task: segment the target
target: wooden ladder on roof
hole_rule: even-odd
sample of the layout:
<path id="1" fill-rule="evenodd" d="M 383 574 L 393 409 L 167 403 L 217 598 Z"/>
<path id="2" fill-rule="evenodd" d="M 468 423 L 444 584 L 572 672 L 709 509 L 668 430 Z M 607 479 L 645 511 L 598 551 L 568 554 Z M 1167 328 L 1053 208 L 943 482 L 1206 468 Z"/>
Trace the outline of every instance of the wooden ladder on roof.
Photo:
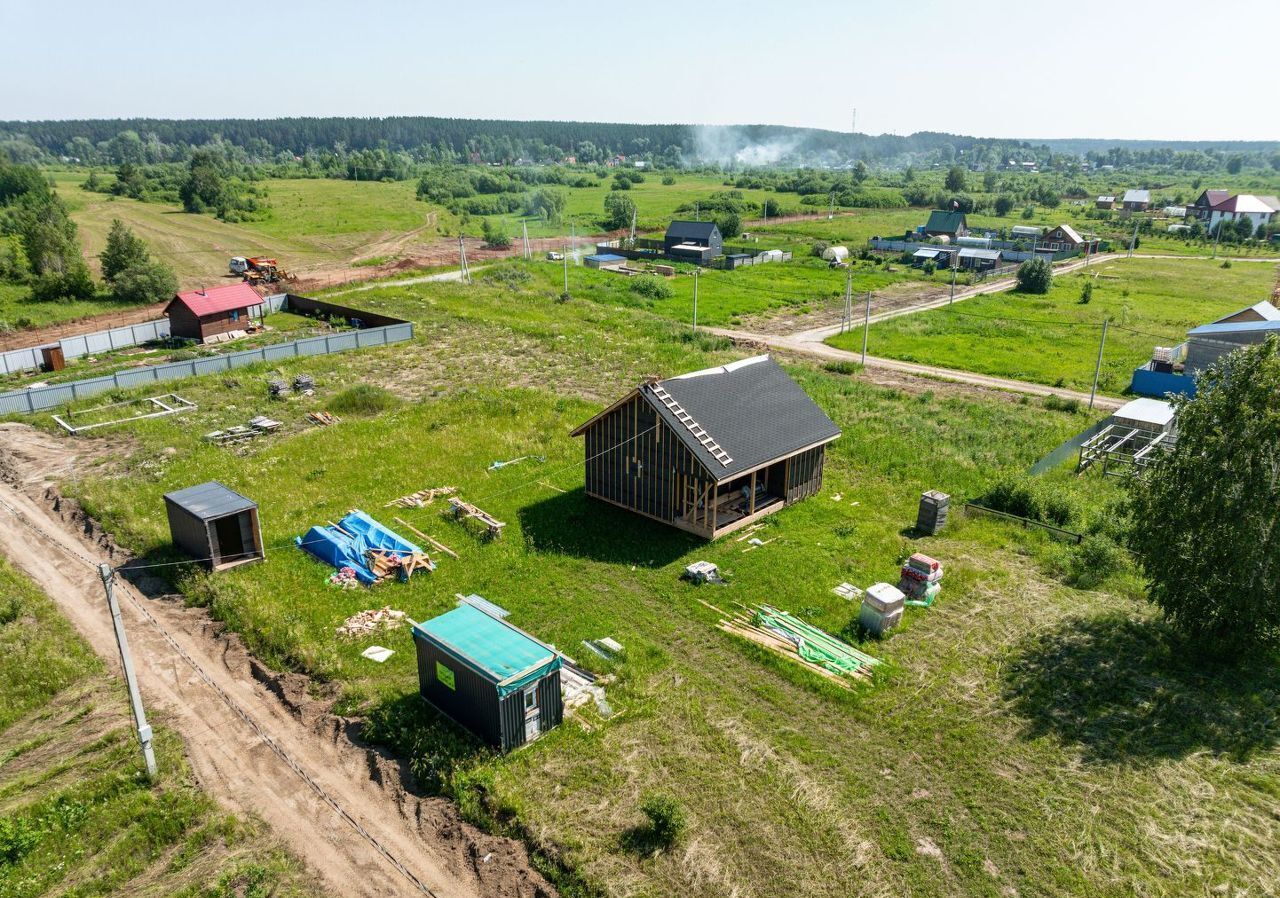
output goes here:
<path id="1" fill-rule="evenodd" d="M 650 387 L 655 397 L 674 414 L 677 418 L 695 437 L 721 464 L 726 466 L 731 463 L 732 459 L 692 416 L 658 383 L 652 383 Z"/>

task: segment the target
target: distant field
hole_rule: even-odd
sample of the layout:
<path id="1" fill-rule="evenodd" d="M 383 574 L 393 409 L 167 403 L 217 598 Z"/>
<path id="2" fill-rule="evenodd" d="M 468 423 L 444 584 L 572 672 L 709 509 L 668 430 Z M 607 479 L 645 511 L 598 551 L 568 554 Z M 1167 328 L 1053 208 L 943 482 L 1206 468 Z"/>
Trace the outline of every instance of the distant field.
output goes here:
<path id="1" fill-rule="evenodd" d="M 1180 344 L 1188 329 L 1268 297 L 1276 276 L 1276 266 L 1264 263 L 1239 263 L 1227 270 L 1208 260 L 1121 259 L 1100 264 L 1091 274 L 1077 273 L 1056 278 L 1052 291 L 1044 297 L 1005 292 L 971 299 L 957 305 L 897 318 L 872 325 L 868 350 L 875 355 L 1087 390 L 1091 386 L 1102 320 L 1110 317 L 1114 325 L 1108 336 L 1100 384 L 1102 391 L 1116 393 L 1128 386 L 1133 369 L 1149 359 L 1153 346 Z M 851 350 L 861 350 L 861 330 L 830 339 L 832 345 Z M 1086 277 L 1094 281 L 1093 301 L 1086 305 L 1078 301 Z"/>
<path id="2" fill-rule="evenodd" d="M 61 302 L 34 302 L 30 300 L 28 288 L 24 285 L 0 284 L 0 332 L 11 328 L 38 327 L 44 325 L 78 318 L 127 310 L 135 306 L 117 303 L 107 298 Z"/>
<path id="3" fill-rule="evenodd" d="M 155 784 L 147 783 L 124 689 L 49 601 L 31 582 L 0 558 L 0 682 L 6 699 L 0 710 L 0 895 L 27 898 L 60 895 L 130 896 L 145 894 L 216 898 L 271 895 L 286 898 L 317 894 L 296 863 L 276 847 L 260 825 L 225 813 L 196 785 L 185 761 L 181 739 L 162 725 L 155 726 L 159 778 Z"/>

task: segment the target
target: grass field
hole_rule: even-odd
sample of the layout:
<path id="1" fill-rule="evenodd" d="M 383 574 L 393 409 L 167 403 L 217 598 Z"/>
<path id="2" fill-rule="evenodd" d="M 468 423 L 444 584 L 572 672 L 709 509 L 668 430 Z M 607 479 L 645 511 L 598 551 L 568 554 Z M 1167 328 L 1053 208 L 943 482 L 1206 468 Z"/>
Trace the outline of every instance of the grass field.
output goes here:
<path id="1" fill-rule="evenodd" d="M 1099 388 L 1114 395 L 1127 387 L 1134 368 L 1148 360 L 1155 345 L 1173 346 L 1183 341 L 1189 329 L 1266 298 L 1276 278 L 1276 266 L 1263 263 L 1239 263 L 1228 269 L 1208 260 L 1134 259 L 1107 261 L 1086 274 L 1081 272 L 1057 277 L 1050 293 L 1041 297 L 1010 292 L 983 296 L 959 304 L 873 324 L 868 345 L 871 354 L 1055 385 L 1086 389 L 1091 386 L 1103 319 L 1111 320 Z M 830 344 L 849 350 L 861 350 L 861 330 L 831 338 Z M 1094 281 L 1093 299 L 1087 305 L 1079 302 L 1085 278 Z"/>
<path id="2" fill-rule="evenodd" d="M 202 408 L 183 423 L 155 419 L 130 428 L 117 475 L 67 485 L 117 538 L 155 562 L 174 559 L 157 510 L 162 492 L 215 476 L 260 501 L 268 561 L 211 578 L 192 570 L 178 579 L 192 601 L 210 604 L 266 661 L 336 682 L 342 711 L 367 717 L 367 734 L 406 756 L 421 786 L 455 795 L 471 818 L 516 833 L 569 866 L 591 892 L 610 895 L 1210 895 L 1221 887 L 1275 891 L 1273 802 L 1280 785 L 1279 729 L 1268 707 L 1279 686 L 1273 666 L 1220 677 L 1171 655 L 1131 573 L 1122 569 L 1090 592 L 1063 583 L 1076 551 L 1032 533 L 958 515 L 944 536 L 916 541 L 906 535 L 921 489 L 942 488 L 959 500 L 983 494 L 997 477 L 1023 469 L 1089 421 L 1033 403 L 973 397 L 943 386 L 911 394 L 813 367 L 790 369 L 845 433 L 832 447 L 822 494 L 768 519 L 769 546 L 746 554 L 733 539 L 710 545 L 583 497 L 580 447 L 567 432 L 649 373 L 677 373 L 736 357 L 722 342 L 693 339 L 654 312 L 592 294 L 622 280 L 582 274 L 570 303 L 555 303 L 555 282 L 540 276 L 522 286 L 430 284 L 370 291 L 360 301 L 418 322 L 413 345 L 287 363 L 279 373 L 312 372 L 319 396 L 270 406 L 260 385 L 267 371 L 236 371 L 238 416 L 269 410 L 287 426 L 239 456 L 197 440 L 219 420 L 223 378 L 176 385 Z M 419 620 L 452 607 L 454 593 L 475 591 L 511 610 L 513 621 L 617 680 L 607 687 L 615 718 L 585 714 L 507 758 L 477 748 L 418 701 L 411 642 L 403 630 L 354 641 L 336 640 L 332 629 L 356 610 L 390 604 Z M 899 633 L 863 647 L 888 662 L 877 684 L 848 694 L 716 630 L 713 609 L 768 600 L 853 640 L 855 607 L 830 592 L 837 583 L 892 579 L 902 555 L 920 548 L 948 565 L 943 597 L 931 610 L 912 610 Z M 415 489 L 448 484 L 510 525 L 501 541 L 485 544 L 432 508 L 394 512 L 459 551 L 430 576 L 364 593 L 327 588 L 327 569 L 289 544 L 311 524 L 359 507 L 392 523 L 382 503 Z M 634 850 L 641 795 L 654 789 L 677 795 L 691 819 L 687 841 L 652 857 Z M 402 398 L 395 408 L 325 429 L 303 429 L 303 414 L 356 381 L 383 385 Z M 1087 527 L 1119 493 L 1114 483 L 1059 473 L 1052 482 L 1081 508 L 1073 526 Z M 683 565 L 700 558 L 719 563 L 731 585 L 698 589 L 677 579 Z M 626 645 L 625 658 L 610 665 L 579 649 L 581 640 L 609 635 Z M 358 653 L 375 640 L 398 651 L 385 666 L 367 662 Z M 488 474 L 490 462 L 525 455 L 546 456 Z"/>
<path id="3" fill-rule="evenodd" d="M 161 769 L 156 783 L 146 781 L 124 690 L 43 594 L 6 563 L 0 560 L 0 680 L 6 700 L 0 711 L 0 896 L 20 898 L 50 895 L 170 895 L 188 898 L 234 898 L 251 895 L 301 896 L 316 893 L 293 861 L 281 851 L 259 825 L 224 814 L 199 790 L 184 762 L 181 739 L 162 725 L 156 728 L 156 750 Z"/>

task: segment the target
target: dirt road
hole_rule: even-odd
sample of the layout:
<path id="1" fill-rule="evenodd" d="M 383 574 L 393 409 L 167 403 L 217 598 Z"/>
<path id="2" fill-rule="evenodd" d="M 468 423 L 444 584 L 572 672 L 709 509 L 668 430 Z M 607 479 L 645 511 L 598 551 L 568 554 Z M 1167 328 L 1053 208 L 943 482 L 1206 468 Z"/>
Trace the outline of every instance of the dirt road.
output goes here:
<path id="1" fill-rule="evenodd" d="M 117 576 L 118 592 L 148 712 L 181 734 L 200 785 L 231 810 L 260 816 L 335 895 L 380 897 L 428 894 L 445 898 L 543 898 L 556 892 L 531 866 L 522 844 L 482 834 L 460 820 L 455 807 L 443 799 L 425 799 L 406 792 L 398 763 L 349 739 L 346 721 L 328 715 L 322 703 L 310 697 L 306 678 L 269 672 L 201 612 L 164 599 L 150 599 Z M 47 501 L 45 476 L 67 474 L 84 460 L 75 456 L 82 443 L 59 439 L 19 424 L 0 424 L 0 551 L 41 586 L 101 656 L 118 669 L 118 656 L 96 566 L 101 560 L 120 565 L 122 556 L 109 557 L 110 541 L 67 500 Z"/>

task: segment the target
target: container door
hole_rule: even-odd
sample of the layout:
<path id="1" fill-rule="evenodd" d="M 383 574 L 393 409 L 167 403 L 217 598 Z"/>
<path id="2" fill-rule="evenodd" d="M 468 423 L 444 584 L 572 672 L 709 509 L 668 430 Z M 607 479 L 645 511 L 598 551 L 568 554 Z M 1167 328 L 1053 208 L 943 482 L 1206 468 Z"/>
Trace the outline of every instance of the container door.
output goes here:
<path id="1" fill-rule="evenodd" d="M 524 704 L 525 742 L 531 742 L 540 735 L 540 713 L 537 694 L 537 687 L 534 683 L 523 690 Z"/>

